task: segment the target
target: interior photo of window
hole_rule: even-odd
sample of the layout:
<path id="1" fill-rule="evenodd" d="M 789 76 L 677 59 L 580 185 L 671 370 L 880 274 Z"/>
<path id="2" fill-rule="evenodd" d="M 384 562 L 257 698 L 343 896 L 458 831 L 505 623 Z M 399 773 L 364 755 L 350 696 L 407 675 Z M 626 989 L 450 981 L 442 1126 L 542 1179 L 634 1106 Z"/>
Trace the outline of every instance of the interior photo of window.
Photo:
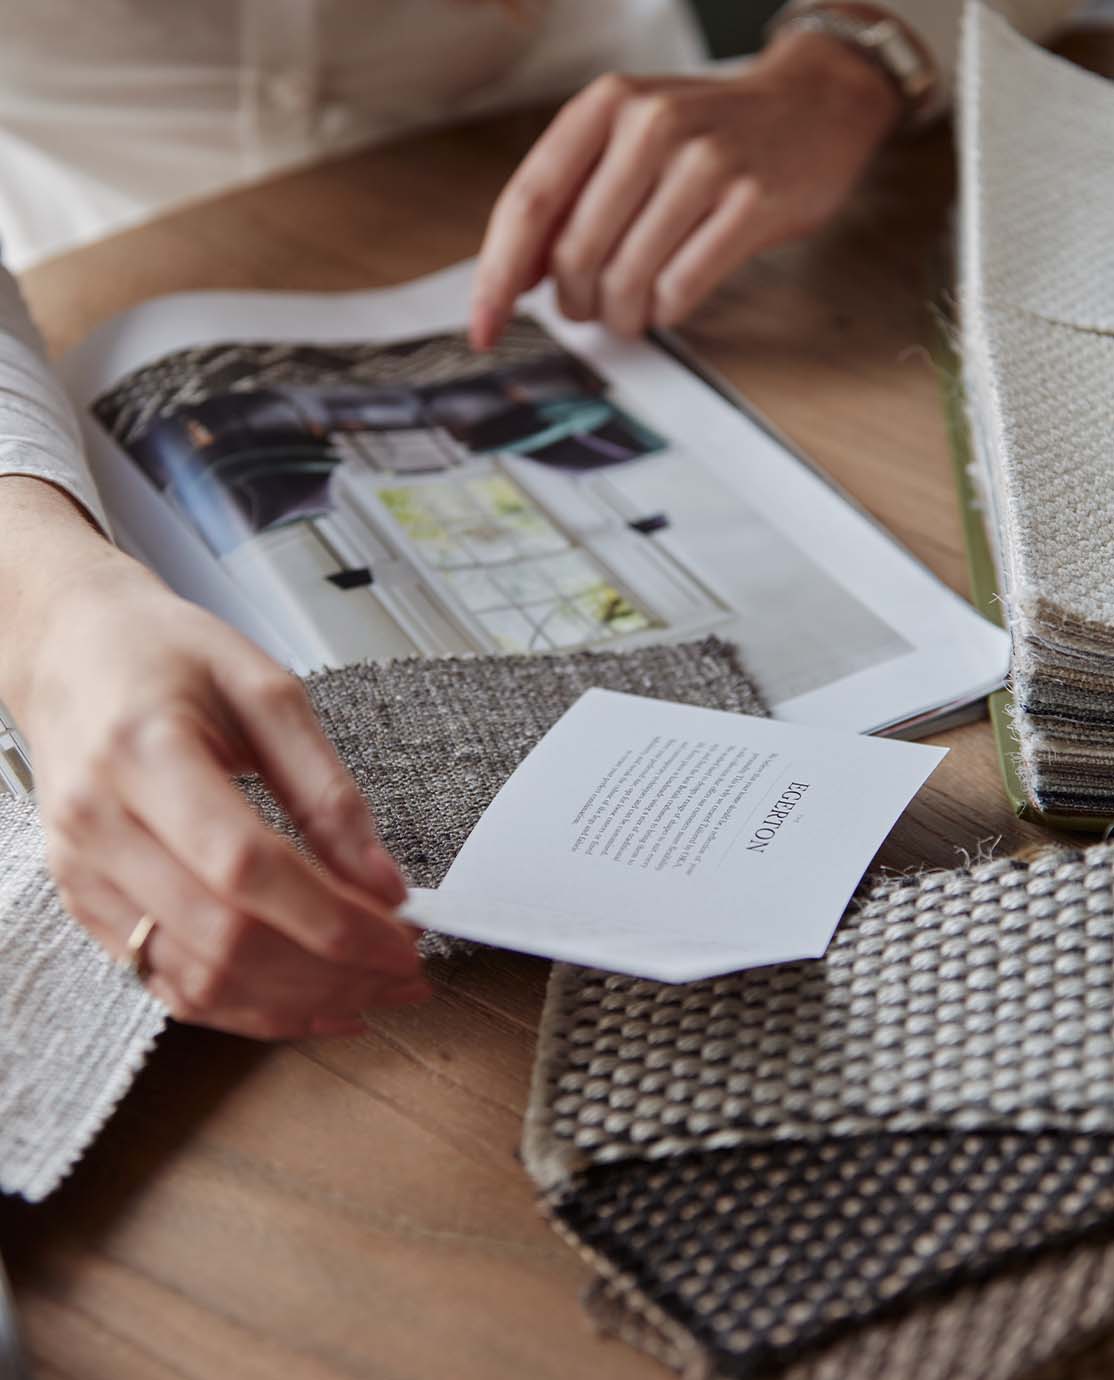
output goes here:
<path id="1" fill-rule="evenodd" d="M 668 443 L 618 405 L 596 372 L 550 339 L 534 322 L 523 319 L 494 356 L 474 357 L 455 334 L 392 346 L 227 346 L 165 359 L 127 380 L 97 404 L 97 415 L 238 584 L 267 606 L 282 604 L 289 619 L 311 634 L 324 660 L 411 652 L 540 651 L 605 644 L 655 631 L 694 633 L 715 625 L 729 612 L 660 538 L 670 525 L 666 512 L 633 512 L 608 486 L 593 482 L 607 472 L 664 452 Z"/>

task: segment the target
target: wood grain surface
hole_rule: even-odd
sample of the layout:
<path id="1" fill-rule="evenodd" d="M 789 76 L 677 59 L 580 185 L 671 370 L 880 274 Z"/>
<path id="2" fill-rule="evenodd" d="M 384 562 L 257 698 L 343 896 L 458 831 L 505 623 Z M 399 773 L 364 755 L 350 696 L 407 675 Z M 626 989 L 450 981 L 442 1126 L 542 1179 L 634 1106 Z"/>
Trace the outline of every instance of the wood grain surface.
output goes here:
<path id="1" fill-rule="evenodd" d="M 540 1220 L 516 1153 L 546 972 L 542 963 L 491 952 L 436 970 L 437 996 L 428 1008 L 378 1018 L 361 1038 L 270 1049 L 186 1028 L 172 1030 L 101 1140 L 56 1196 L 40 1207 L 0 1203 L 0 1230 L 40 1376 L 78 1380 L 433 1380 L 555 1380 L 662 1376 L 656 1363 L 592 1334 L 577 1305 L 587 1272 Z M 949 278 L 951 150 L 944 130 L 890 153 L 845 219 L 817 241 L 770 255 L 739 276 L 685 331 L 688 341 L 956 590 L 966 590 L 965 569 L 941 404 L 930 359 L 935 306 Z M 39 267 L 24 279 L 33 308 L 55 352 L 75 342 L 108 315 L 158 293 L 191 288 L 358 289 L 409 279 L 476 252 L 490 201 L 542 121 L 518 117 L 422 138 L 300 172 L 175 214 Z M 1042 836 L 1013 819 L 1001 791 L 988 724 L 980 721 L 935 739 L 953 750 L 879 856 L 886 866 L 954 865 L 989 843 L 1009 852 Z"/>

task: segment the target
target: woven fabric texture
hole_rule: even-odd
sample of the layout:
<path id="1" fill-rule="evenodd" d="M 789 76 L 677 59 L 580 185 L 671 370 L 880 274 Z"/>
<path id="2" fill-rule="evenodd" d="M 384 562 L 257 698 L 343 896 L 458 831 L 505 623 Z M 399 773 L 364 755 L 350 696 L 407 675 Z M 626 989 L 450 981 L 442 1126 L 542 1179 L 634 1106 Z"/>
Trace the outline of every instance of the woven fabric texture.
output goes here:
<path id="1" fill-rule="evenodd" d="M 883 1314 L 776 1368 L 780 1380 L 1101 1380 L 1114 1372 L 1114 1245 L 1105 1242 L 1046 1252 L 1035 1260 L 919 1302 L 915 1308 Z M 626 1306 L 623 1287 L 601 1276 L 588 1294 L 587 1305 L 599 1329 L 649 1353 L 680 1373 L 705 1380 L 730 1380 L 707 1351 L 697 1347 L 689 1333 L 655 1326 L 645 1314 Z M 1092 1370 L 1096 1356 L 1106 1360 L 1107 1370 Z"/>
<path id="2" fill-rule="evenodd" d="M 962 80 L 962 303 L 964 368 L 980 479 L 999 556 L 1001 591 L 1014 645 L 1013 682 L 1021 778 L 1030 797 L 1041 809 L 1083 816 L 1114 816 L 1114 587 L 1109 578 L 1109 537 L 1114 517 L 1109 471 L 1114 359 L 1114 84 L 1033 47 L 984 4 L 970 4 L 967 13 Z"/>
<path id="3" fill-rule="evenodd" d="M 1068 1355 L 1059 1357 L 1026 1376 L 1024 1380 L 1109 1380 L 1114 1373 L 1114 1333 L 1108 1332 Z"/>
<path id="4" fill-rule="evenodd" d="M 530 1170 L 544 1187 L 558 1184 L 577 1168 L 636 1155 L 650 1158 L 771 1140 L 812 1139 L 945 1125 L 955 1128 L 1062 1129 L 1114 1133 L 1114 845 L 1051 851 L 1028 863 L 1006 859 L 876 884 L 844 918 L 822 962 L 777 965 L 678 987 L 559 965 L 553 969 L 525 1141 Z"/>
<path id="5" fill-rule="evenodd" d="M 1029 792 L 1042 808 L 1068 812 L 1106 814 L 1114 808 L 1114 590 L 1108 577 L 1107 535 L 1114 523 L 1114 497 L 1107 479 L 1114 390 L 1114 337 L 1049 323 L 1020 312 L 987 309 L 985 330 L 995 357 L 1003 362 L 996 394 L 1004 415 L 1000 460 L 995 469 L 999 511 L 1005 514 L 1002 535 L 1014 652 L 1012 674 L 1022 772 Z"/>
<path id="6" fill-rule="evenodd" d="M 940 1131 L 725 1150 L 599 1165 L 580 1173 L 566 1197 L 550 1204 L 553 1220 L 608 1282 L 612 1309 L 644 1319 L 671 1341 L 686 1370 L 746 1378 L 822 1357 L 822 1348 L 900 1309 L 908 1322 L 925 1305 L 932 1317 L 942 1291 L 1025 1262 L 1036 1253 L 1065 1245 L 1091 1230 L 1108 1229 L 1114 1216 L 1114 1141 L 1069 1134 L 953 1133 Z M 1016 1321 L 1016 1343 L 1031 1347 L 1058 1295 L 1058 1284 Z M 1002 1320 L 969 1314 L 967 1346 L 988 1350 L 986 1333 L 997 1333 Z M 954 1320 L 944 1314 L 930 1336 L 937 1351 L 955 1350 Z M 1011 1367 L 1001 1373 L 1012 1380 L 1025 1372 Z M 1108 1287 L 1101 1296 L 1105 1310 L 1111 1303 Z"/>
<path id="7" fill-rule="evenodd" d="M 971 246 L 980 296 L 996 306 L 1018 308 L 1051 321 L 1094 330 L 1114 331 L 1114 243 L 1106 229 L 1114 212 L 1114 139 L 1112 131 L 1114 96 L 1106 79 L 1088 72 L 1024 39 L 993 6 L 978 3 L 968 13 L 962 78 L 964 117 L 971 142 L 966 153 L 975 160 L 968 211 L 975 216 L 979 235 Z"/>
<path id="8" fill-rule="evenodd" d="M 31 803 L 0 797 L 0 943 L 5 977 L 0 986 L 0 1190 L 36 1201 L 52 1192 L 94 1138 L 144 1062 L 166 1020 L 165 1010 L 128 974 L 122 970 L 65 914 L 47 870 L 43 836 Z"/>
<path id="9" fill-rule="evenodd" d="M 1109 1044 L 1114 953 L 1114 846 L 1105 844 L 880 883 L 866 892 L 844 920 L 823 962 L 759 969 L 680 988 L 558 965 L 551 976 L 524 1142 L 524 1160 L 544 1193 L 550 1214 L 607 1281 L 595 1295 L 610 1326 L 694 1373 L 749 1377 L 775 1364 L 800 1367 L 850 1325 L 880 1327 L 880 1311 L 939 1306 L 937 1296 L 1093 1232 L 1114 1231 L 1114 1049 Z M 1062 1347 L 1081 1337 L 1088 1317 L 1114 1313 L 1110 1276 L 1099 1271 L 1090 1289 L 1060 1298 Z M 946 1310 L 923 1363 L 954 1350 L 962 1322 L 970 1356 L 991 1346 L 973 1311 Z M 1012 1380 L 1043 1356 L 1019 1320 L 1016 1364 L 999 1372 Z M 901 1329 L 876 1333 L 880 1358 L 910 1343 Z M 1050 1276 L 1038 1270 L 1017 1307 Z M 918 1310 L 905 1325 L 926 1327 Z"/>
<path id="10" fill-rule="evenodd" d="M 413 885 L 437 886 L 488 804 L 517 766 L 561 715 L 591 686 L 743 713 L 766 713 L 730 645 L 713 638 L 700 642 L 647 648 L 625 653 L 579 653 L 557 657 L 450 658 L 355 666 L 307 678 L 306 685 L 325 730 L 374 808 L 382 839 Z M 291 828 L 257 788 L 255 794 L 273 824 L 287 831 Z"/>
<path id="11" fill-rule="evenodd" d="M 741 712 L 763 712 L 730 647 L 711 641 L 616 654 L 580 654 L 560 659 L 520 658 L 398 662 L 319 674 L 306 683 L 324 726 L 376 811 L 381 834 L 415 884 L 436 886 L 487 804 L 524 755 L 583 691 L 592 685 Z M 42 831 L 30 804 L 0 797 L 0 923 L 6 978 L 0 989 L 0 1190 L 38 1200 L 53 1190 L 85 1150 L 139 1070 L 166 1019 L 165 1011 L 65 915 L 46 868 Z M 293 835 L 292 828 L 256 781 L 245 788 L 271 823 Z M 427 948 L 447 947 L 432 937 Z"/>

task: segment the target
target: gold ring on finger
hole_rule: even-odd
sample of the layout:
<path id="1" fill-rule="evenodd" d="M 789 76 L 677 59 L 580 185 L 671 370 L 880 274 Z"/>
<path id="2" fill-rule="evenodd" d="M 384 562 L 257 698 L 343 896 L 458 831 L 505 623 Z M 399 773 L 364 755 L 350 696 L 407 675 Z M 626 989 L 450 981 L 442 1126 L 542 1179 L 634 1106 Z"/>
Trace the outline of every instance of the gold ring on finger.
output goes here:
<path id="1" fill-rule="evenodd" d="M 126 943 L 124 953 L 121 959 L 121 965 L 137 977 L 140 981 L 144 981 L 151 971 L 146 954 L 148 944 L 157 922 L 145 912 L 134 927 Z"/>

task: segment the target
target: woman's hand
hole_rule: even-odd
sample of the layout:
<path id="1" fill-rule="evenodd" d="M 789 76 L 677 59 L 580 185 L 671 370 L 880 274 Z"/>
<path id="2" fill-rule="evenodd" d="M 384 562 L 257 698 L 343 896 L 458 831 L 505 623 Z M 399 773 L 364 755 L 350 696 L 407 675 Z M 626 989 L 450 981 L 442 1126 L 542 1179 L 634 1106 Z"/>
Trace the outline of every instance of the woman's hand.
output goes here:
<path id="1" fill-rule="evenodd" d="M 601 78 L 567 104 L 515 173 L 496 203 L 486 234 L 475 279 L 472 336 L 476 348 L 488 348 L 498 339 L 518 295 L 548 275 L 555 281 L 560 309 L 573 320 L 599 319 L 625 337 L 678 323 L 740 264 L 764 248 L 814 232 L 844 204 L 872 156 L 900 117 L 900 98 L 886 76 L 840 41 L 817 33 L 786 31 L 753 63 L 733 77 L 659 79 Z"/>
<path id="2" fill-rule="evenodd" d="M 0 494 L 29 493 L 42 521 L 42 498 L 58 509 L 48 579 L 34 574 L 10 605 L 17 614 L 5 633 L 3 694 L 28 737 L 52 870 L 67 908 L 112 954 L 120 955 L 141 914 L 158 921 L 146 951 L 150 988 L 178 1018 L 266 1039 L 358 1030 L 362 1010 L 420 1000 L 429 994 L 411 932 L 394 917 L 407 892 L 396 866 L 378 842 L 366 805 L 320 729 L 301 685 L 234 630 L 181 599 L 90 530 L 67 499 L 33 480 L 0 479 Z M 229 777 L 257 769 L 274 789 L 324 865 L 318 870 L 260 821 Z"/>

